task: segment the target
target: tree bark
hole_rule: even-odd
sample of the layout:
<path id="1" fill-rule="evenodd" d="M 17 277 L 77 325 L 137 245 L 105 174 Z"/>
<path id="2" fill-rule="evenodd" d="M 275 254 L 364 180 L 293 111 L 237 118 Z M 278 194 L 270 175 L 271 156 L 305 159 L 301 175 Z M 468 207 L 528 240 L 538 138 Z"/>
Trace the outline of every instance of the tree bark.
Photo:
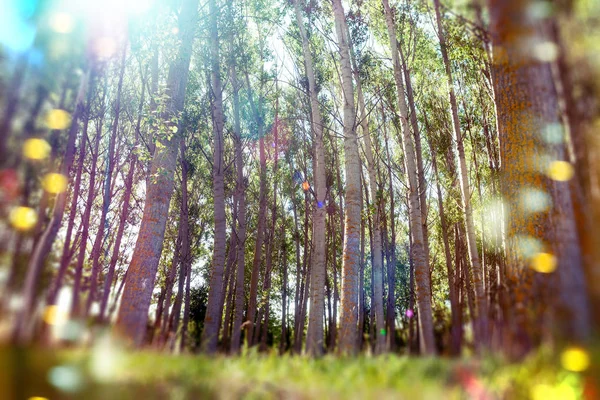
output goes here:
<path id="1" fill-rule="evenodd" d="M 180 139 L 177 130 L 179 114 L 183 109 L 194 37 L 198 0 L 184 0 L 179 15 L 179 25 L 180 43 L 176 57 L 170 67 L 167 88 L 170 97 L 166 105 L 166 111 L 162 117 L 171 132 L 167 132 L 167 138 L 157 138 L 161 143 L 154 152 L 151 169 L 152 177 L 149 181 L 143 215 L 138 237 L 127 276 L 115 329 L 118 334 L 138 348 L 144 340 L 148 315 L 154 284 L 162 250 L 170 200 L 172 195 L 174 184 L 174 175 Z"/>
<path id="2" fill-rule="evenodd" d="M 222 316 L 222 293 L 223 272 L 226 253 L 226 222 L 224 184 L 224 171 L 223 154 L 224 150 L 223 133 L 224 118 L 220 69 L 218 28 L 217 23 L 218 12 L 215 0 L 209 0 L 210 52 L 212 92 L 212 112 L 214 143 L 213 162 L 213 179 L 214 217 L 215 223 L 212 268 L 210 279 L 207 309 L 202 336 L 202 347 L 208 353 L 214 353 L 217 349 L 219 327 Z"/>
<path id="3" fill-rule="evenodd" d="M 563 161 L 567 159 L 564 141 L 558 144 L 543 143 L 543 131 L 549 124 L 560 124 L 558 96 L 555 88 L 550 64 L 537 59 L 531 50 L 520 45 L 525 38 L 535 37 L 545 40 L 550 20 L 526 18 L 529 2 L 507 2 L 489 0 L 491 38 L 494 49 L 494 84 L 501 159 L 501 187 L 508 210 L 507 239 L 507 274 L 513 276 L 521 265 L 531 263 L 531 258 L 517 252 L 516 246 L 519 237 L 527 236 L 542 241 L 545 252 L 555 257 L 556 265 L 553 280 L 559 289 L 554 304 L 560 324 L 556 328 L 568 339 L 581 341 L 587 339 L 591 332 L 589 303 L 587 298 L 582 256 L 575 219 L 575 212 L 569 182 L 552 181 L 540 173 L 549 167 L 541 161 L 541 155 L 547 155 L 553 161 Z M 533 214 L 519 204 L 518 199 L 522 190 L 535 189 L 548 193 L 552 200 L 553 210 Z"/>
<path id="4" fill-rule="evenodd" d="M 471 203 L 471 194 L 463 139 L 458 112 L 458 107 L 455 93 L 451 67 L 447 51 L 444 30 L 442 25 L 439 0 L 434 0 L 439 41 L 446 74 L 453 126 L 455 156 L 458 160 L 458 176 L 460 184 L 462 204 L 468 251 L 473 277 L 473 282 L 476 298 L 474 319 L 476 328 L 474 332 L 478 345 L 488 346 L 488 310 L 487 299 L 484 284 L 484 274 L 477 248 L 475 228 L 473 217 L 473 211 Z"/>
<path id="5" fill-rule="evenodd" d="M 323 320 L 326 271 L 325 264 L 325 229 L 325 203 L 326 199 L 325 156 L 323 137 L 323 123 L 319 103 L 312 55 L 310 51 L 309 43 L 300 9 L 299 0 L 295 0 L 295 7 L 296 21 L 300 31 L 306 76 L 307 76 L 311 111 L 311 125 L 313 136 L 315 152 L 315 164 L 316 168 L 314 172 L 315 188 L 314 192 L 315 200 L 313 204 L 313 224 L 314 246 L 312 254 L 311 282 L 310 293 L 310 312 L 306 343 L 306 353 L 316 356 L 322 355 L 324 350 L 323 341 Z"/>
<path id="6" fill-rule="evenodd" d="M 358 351 L 358 332 L 359 284 L 358 280 L 360 275 L 360 236 L 361 222 L 360 159 L 356 129 L 356 119 L 354 95 L 354 86 L 352 80 L 352 69 L 347 34 L 348 30 L 341 0 L 333 0 L 333 7 L 340 58 L 344 107 L 344 119 L 343 123 L 346 184 L 345 189 L 345 227 L 344 240 L 340 338 L 339 349 L 341 353 L 354 354 Z"/>
<path id="7" fill-rule="evenodd" d="M 406 101 L 404 94 L 404 85 L 402 79 L 401 67 L 398 52 L 398 44 L 396 36 L 396 29 L 391 10 L 388 0 L 382 0 L 384 8 L 394 71 L 394 76 L 396 87 L 398 108 L 400 115 L 402 135 L 402 145 L 404 152 L 409 191 L 409 223 L 413 238 L 412 255 L 414 266 L 419 328 L 421 333 L 420 338 L 421 352 L 425 354 L 436 354 L 433 330 L 433 325 L 429 271 L 426 260 L 423 237 L 418 186 L 418 180 L 413 137 L 411 136 L 408 124 L 408 113 Z"/>

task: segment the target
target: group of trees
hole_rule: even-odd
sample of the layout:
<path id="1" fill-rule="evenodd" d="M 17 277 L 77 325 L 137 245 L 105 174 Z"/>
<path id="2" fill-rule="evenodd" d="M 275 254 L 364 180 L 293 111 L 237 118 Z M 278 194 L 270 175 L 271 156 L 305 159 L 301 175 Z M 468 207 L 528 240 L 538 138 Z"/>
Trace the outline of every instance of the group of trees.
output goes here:
<path id="1" fill-rule="evenodd" d="M 81 14 L 59 2 L 44 2 L 31 12 L 17 11 L 16 16 L 37 29 L 32 45 L 24 50 L 7 48 L 2 60 L 2 117 L 0 129 L 2 252 L 6 265 L 2 312 L 12 322 L 11 341 L 52 340 L 49 328 L 62 320 L 87 321 L 91 327 L 107 327 L 131 345 L 236 354 L 243 345 L 320 355 L 334 350 L 351 355 L 365 349 L 378 353 L 404 348 L 415 354 L 460 353 L 463 348 L 501 350 L 517 356 L 552 338 L 585 342 L 598 318 L 599 288 L 589 285 L 598 275 L 596 222 L 600 216 L 592 130 L 598 114 L 593 71 L 585 69 L 587 60 L 567 52 L 563 27 L 574 23 L 578 10 L 571 4 L 514 0 L 444 4 L 438 0 L 390 1 L 386 0 L 276 1 L 163 0 L 138 14 L 125 7 Z M 60 293 L 71 293 L 68 309 L 59 301 Z M 570 34 L 585 33 L 585 24 Z"/>

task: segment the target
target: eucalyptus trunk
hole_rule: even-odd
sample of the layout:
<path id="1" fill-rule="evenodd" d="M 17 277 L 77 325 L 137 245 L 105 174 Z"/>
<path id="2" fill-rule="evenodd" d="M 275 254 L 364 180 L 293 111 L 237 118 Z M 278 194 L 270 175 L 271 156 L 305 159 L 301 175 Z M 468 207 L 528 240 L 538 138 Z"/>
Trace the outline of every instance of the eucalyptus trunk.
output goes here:
<path id="1" fill-rule="evenodd" d="M 325 210 L 326 181 L 325 172 L 325 155 L 323 139 L 323 123 L 318 98 L 318 90 L 316 83 L 313 61 L 308 39 L 300 9 L 299 0 L 295 0 L 296 22 L 299 28 L 301 36 L 305 70 L 307 76 L 311 111 L 311 124 L 316 158 L 314 176 L 315 184 L 313 208 L 313 226 L 314 248 L 312 254 L 311 283 L 310 292 L 310 312 L 306 343 L 306 352 L 312 355 L 319 356 L 324 352 L 323 340 L 324 336 L 323 329 L 324 303 L 326 271 L 325 262 L 325 246 L 326 242 L 325 233 L 326 229 L 325 222 L 326 215 Z"/>
<path id="2" fill-rule="evenodd" d="M 347 33 L 348 29 L 341 0 L 333 0 L 333 8 L 340 58 L 343 99 L 344 106 L 343 121 L 345 168 L 346 183 L 345 188 L 345 223 L 343 261 L 343 267 L 339 349 L 341 353 L 354 354 L 358 351 L 358 334 L 359 281 L 361 261 L 360 252 L 361 208 L 360 159 L 356 129 L 356 118 L 352 69 Z"/>
<path id="3" fill-rule="evenodd" d="M 208 302 L 202 335 L 202 347 L 208 353 L 214 353 L 217 349 L 219 327 L 222 316 L 222 307 L 223 273 L 226 254 L 226 225 L 224 180 L 225 166 L 223 160 L 224 146 L 223 131 L 224 121 L 222 91 L 220 72 L 220 63 L 218 29 L 217 19 L 219 11 L 217 9 L 216 0 L 209 0 L 210 57 L 212 92 L 212 116 L 214 141 L 213 158 L 213 183 L 214 217 L 215 222 L 212 267 L 209 284 Z"/>
<path id="4" fill-rule="evenodd" d="M 484 274 L 477 248 L 475 227 L 471 202 L 471 195 L 467 164 L 455 92 L 451 66 L 447 51 L 446 41 L 440 13 L 440 0 L 434 0 L 440 48 L 445 68 L 452 117 L 454 138 L 454 148 L 455 156 L 458 160 L 458 176 L 460 184 L 462 204 L 461 205 L 464 211 L 464 220 L 468 250 L 473 278 L 473 282 L 475 294 L 475 313 L 473 317 L 476 322 L 475 336 L 478 344 L 486 346 L 488 341 L 488 310 L 487 299 L 484 284 Z"/>
<path id="5" fill-rule="evenodd" d="M 435 354 L 436 350 L 433 332 L 433 325 L 429 268 L 426 262 L 426 258 L 422 228 L 422 220 L 420 210 L 419 190 L 414 141 L 408 126 L 408 110 L 404 93 L 405 93 L 401 67 L 398 52 L 398 43 L 396 35 L 396 28 L 388 0 L 382 0 L 384 9 L 390 45 L 396 87 L 397 103 L 401 122 L 402 140 L 409 192 L 409 223 L 413 239 L 411 249 L 414 268 L 416 291 L 416 298 L 418 309 L 418 318 L 420 333 L 420 349 L 423 354 Z"/>

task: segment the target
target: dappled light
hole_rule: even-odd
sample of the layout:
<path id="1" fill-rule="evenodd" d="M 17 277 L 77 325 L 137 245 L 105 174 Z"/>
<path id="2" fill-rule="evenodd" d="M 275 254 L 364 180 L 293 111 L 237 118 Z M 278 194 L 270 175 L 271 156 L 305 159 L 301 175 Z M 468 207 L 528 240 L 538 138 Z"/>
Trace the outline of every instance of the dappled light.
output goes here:
<path id="1" fill-rule="evenodd" d="M 196 398 L 572 400 L 600 398 L 600 61 L 600 3 L 592 0 L 101 0 L 0 0 L 0 370 L 0 400 Z"/>

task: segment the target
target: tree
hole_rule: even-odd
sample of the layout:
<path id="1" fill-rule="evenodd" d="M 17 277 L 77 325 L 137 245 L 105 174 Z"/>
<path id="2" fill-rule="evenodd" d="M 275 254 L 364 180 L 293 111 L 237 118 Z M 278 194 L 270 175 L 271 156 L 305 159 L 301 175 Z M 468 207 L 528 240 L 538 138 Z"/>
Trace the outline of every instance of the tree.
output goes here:
<path id="1" fill-rule="evenodd" d="M 222 302 L 223 274 L 226 252 L 226 220 L 225 209 L 224 176 L 225 166 L 223 160 L 224 145 L 223 138 L 223 128 L 224 122 L 222 92 L 220 73 L 218 27 L 217 20 L 219 15 L 215 0 L 209 0 L 210 40 L 210 53 L 212 105 L 212 115 L 214 142 L 213 157 L 213 183 L 214 215 L 215 224 L 212 262 L 207 309 L 202 336 L 203 348 L 208 353 L 214 353 L 217 349 L 219 327 L 222 316 L 222 305 L 218 303 Z"/>
<path id="2" fill-rule="evenodd" d="M 418 181 L 413 138 L 409 131 L 407 106 L 404 94 L 404 87 L 398 51 L 398 44 L 396 36 L 396 28 L 388 0 L 382 0 L 383 4 L 390 45 L 396 87 L 397 105 L 401 122 L 402 138 L 401 142 L 403 147 L 409 191 L 409 214 L 410 228 L 413 240 L 412 247 L 412 257 L 414 261 L 415 279 L 417 294 L 418 315 L 421 351 L 426 354 L 432 354 L 436 352 L 434 343 L 429 269 L 425 262 L 426 258 L 424 248 L 418 188 Z"/>
<path id="3" fill-rule="evenodd" d="M 325 167 L 326 163 L 323 139 L 323 123 L 320 109 L 312 56 L 300 9 L 299 0 L 295 0 L 295 7 L 296 21 L 300 30 L 305 70 L 307 79 L 311 113 L 311 128 L 313 135 L 315 154 L 315 169 L 314 173 L 315 185 L 313 208 L 313 219 L 314 249 L 312 253 L 311 283 L 310 290 L 310 312 L 306 343 L 306 352 L 317 356 L 323 353 L 323 342 L 324 292 L 326 276 L 325 259 L 326 232 L 325 221 L 326 214 L 325 209 L 326 196 Z"/>
<path id="4" fill-rule="evenodd" d="M 339 350 L 344 353 L 355 354 L 358 348 L 358 328 L 359 288 L 358 279 L 360 272 L 360 233 L 361 222 L 360 209 L 361 205 L 360 172 L 360 160 L 356 130 L 356 120 L 354 96 L 354 87 L 352 79 L 352 69 L 347 35 L 348 31 L 343 8 L 340 0 L 333 0 L 333 7 L 336 31 L 340 56 L 340 63 L 344 110 L 344 118 L 343 122 L 345 169 L 346 180 L 345 189 L 345 225 L 344 237 L 342 290 Z"/>
<path id="5" fill-rule="evenodd" d="M 138 237 L 127 276 L 115 328 L 118 334 L 135 346 L 139 346 L 143 343 L 150 304 L 158 265 L 163 246 L 164 235 L 169 205 L 174 185 L 174 174 L 180 138 L 177 134 L 181 110 L 183 110 L 194 36 L 198 0 L 183 0 L 179 16 L 179 27 L 180 43 L 177 55 L 170 67 L 167 87 L 168 99 L 164 112 L 161 116 L 167 128 L 157 140 L 156 150 L 153 155 L 151 167 L 151 177 L 147 190 L 143 216 Z"/>

